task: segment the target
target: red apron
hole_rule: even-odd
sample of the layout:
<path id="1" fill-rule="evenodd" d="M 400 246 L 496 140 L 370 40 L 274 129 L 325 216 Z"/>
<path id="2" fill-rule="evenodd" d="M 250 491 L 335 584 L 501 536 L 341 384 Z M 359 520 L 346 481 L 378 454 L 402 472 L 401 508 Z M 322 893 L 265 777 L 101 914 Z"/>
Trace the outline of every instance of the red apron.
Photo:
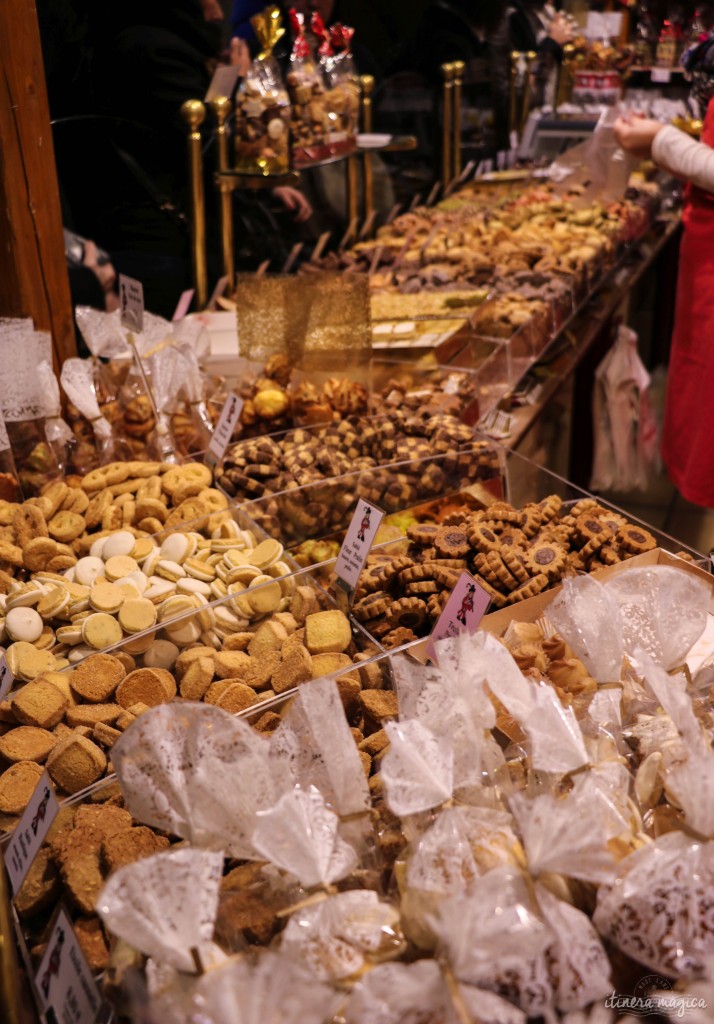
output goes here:
<path id="1" fill-rule="evenodd" d="M 683 217 L 684 230 L 680 249 L 674 330 L 671 350 L 662 443 L 662 455 L 671 479 L 686 500 L 701 506 L 714 508 L 714 195 L 687 184 Z M 701 141 L 714 149 L 714 99 L 708 105 Z"/>

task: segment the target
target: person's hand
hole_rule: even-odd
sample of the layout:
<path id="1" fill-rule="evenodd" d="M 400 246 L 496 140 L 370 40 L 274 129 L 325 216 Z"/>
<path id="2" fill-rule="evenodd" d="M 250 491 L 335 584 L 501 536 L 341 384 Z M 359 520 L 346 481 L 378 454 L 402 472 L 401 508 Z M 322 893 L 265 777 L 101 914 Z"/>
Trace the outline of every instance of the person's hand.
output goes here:
<path id="1" fill-rule="evenodd" d="M 570 19 L 566 18 L 562 13 L 558 13 L 551 21 L 548 32 L 549 37 L 561 47 L 572 41 L 574 36 L 573 25 Z"/>
<path id="2" fill-rule="evenodd" d="M 86 240 L 84 246 L 83 265 L 92 270 L 99 281 L 105 296 L 105 308 L 109 313 L 118 307 L 118 297 L 114 289 L 116 282 L 116 271 L 111 263 L 98 264 L 98 250 L 96 244 L 90 240 Z"/>
<path id="3" fill-rule="evenodd" d="M 619 146 L 627 152 L 642 159 L 651 159 L 653 141 L 664 125 L 656 121 L 638 117 L 627 119 L 619 117 L 613 127 L 615 138 Z"/>
<path id="4" fill-rule="evenodd" d="M 303 194 L 298 190 L 289 186 L 281 186 L 273 189 L 273 194 L 286 208 L 294 213 L 294 218 L 297 223 L 304 223 L 312 216 L 313 210 L 310 204 Z"/>
<path id="5" fill-rule="evenodd" d="M 239 77 L 245 78 L 251 65 L 251 60 L 249 48 L 246 42 L 242 38 L 234 37 L 230 40 L 229 65 L 237 67 L 238 71 Z"/>

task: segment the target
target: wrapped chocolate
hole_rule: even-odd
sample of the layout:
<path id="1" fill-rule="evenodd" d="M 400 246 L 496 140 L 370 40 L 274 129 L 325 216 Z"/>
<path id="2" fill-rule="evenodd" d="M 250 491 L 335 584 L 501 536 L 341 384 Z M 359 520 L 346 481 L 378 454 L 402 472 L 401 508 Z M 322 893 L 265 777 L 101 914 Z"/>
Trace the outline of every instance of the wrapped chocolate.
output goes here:
<path id="1" fill-rule="evenodd" d="M 66 472 L 69 458 L 69 448 L 76 444 L 72 430 L 62 417 L 61 400 L 59 384 L 54 371 L 52 355 L 51 337 L 47 333 L 44 353 L 36 369 L 44 402 L 45 434 L 47 441 L 53 451 L 60 471 Z"/>
<path id="2" fill-rule="evenodd" d="M 353 740 L 336 683 L 330 679 L 320 679 L 300 685 L 296 696 L 278 729 L 271 735 L 271 756 L 279 760 L 287 769 L 294 783 L 304 787 L 313 786 L 321 792 L 326 801 L 339 815 L 346 816 L 368 812 L 370 805 L 369 790 L 358 752 Z"/>
<path id="3" fill-rule="evenodd" d="M 327 807 L 321 794 L 315 787 L 297 787 L 283 795 L 272 808 L 258 812 L 251 841 L 257 852 L 277 867 L 290 873 L 306 888 L 318 886 L 326 888 L 349 875 L 358 865 L 358 857 L 354 848 L 339 837 L 339 818 Z"/>
<path id="4" fill-rule="evenodd" d="M 179 848 L 147 857 L 116 870 L 102 890 L 97 902 L 97 910 L 106 927 L 114 934 L 145 955 L 183 972 L 195 972 L 197 965 L 191 950 L 197 951 L 202 964 L 219 962 L 224 956 L 212 942 L 218 904 L 219 886 L 223 868 L 223 853 Z"/>
<path id="5" fill-rule="evenodd" d="M 530 746 L 530 762 L 533 769 L 559 774 L 571 772 L 586 765 L 589 759 L 580 728 L 571 709 L 563 707 L 551 686 L 526 680 L 507 649 L 492 636 L 481 631 L 471 636 L 468 648 L 472 678 L 484 679 L 492 692 L 527 735 Z"/>
<path id="6" fill-rule="evenodd" d="M 624 859 L 613 883 L 599 889 L 594 921 L 599 931 L 628 956 L 666 978 L 691 977 L 701 970 L 707 958 L 714 955 L 714 925 L 711 896 L 714 885 L 714 842 L 699 842 L 680 832 L 668 832 Z"/>
<path id="7" fill-rule="evenodd" d="M 66 359 L 61 372 L 61 385 L 68 399 L 91 424 L 94 435 L 94 440 L 99 464 L 103 465 L 113 461 L 131 458 L 131 453 L 119 438 L 115 437 L 110 424 L 100 411 L 95 387 L 94 368 L 92 361 L 76 358 Z"/>
<path id="8" fill-rule="evenodd" d="M 478 876 L 499 865 L 517 866 L 524 861 L 523 851 L 513 830 L 511 816 L 504 811 L 485 807 L 454 806 L 443 809 L 429 828 L 414 839 L 406 856 L 404 871 L 399 864 L 396 872 L 401 894 L 401 911 L 405 933 L 415 945 L 424 950 L 433 950 L 437 940 L 430 924 L 441 901 L 446 897 L 460 893 Z"/>
<path id="9" fill-rule="evenodd" d="M 45 333 L 36 331 L 31 318 L 17 319 L 0 319 L 0 406 L 24 498 L 29 498 L 43 486 L 60 475 L 60 469 L 55 454 L 47 442 L 45 434 L 45 406 L 39 377 L 35 371 L 38 364 L 47 357 L 48 337 Z M 11 480 L 4 479 L 11 492 L 15 487 Z"/>
<path id="10" fill-rule="evenodd" d="M 546 793 L 530 799 L 520 792 L 511 796 L 510 805 L 523 841 L 529 870 L 535 876 L 547 872 L 559 873 L 585 881 L 600 883 L 612 880 L 616 866 L 614 855 L 608 845 L 609 840 L 628 831 L 628 823 L 591 775 L 576 777 L 572 791 L 566 797 L 557 797 Z"/>
<path id="11" fill-rule="evenodd" d="M 294 39 L 290 60 L 290 67 L 286 79 L 292 107 L 291 116 L 291 127 L 293 155 L 296 166 L 317 162 L 330 156 L 329 138 L 333 120 L 327 101 L 324 76 L 311 48 L 307 35 L 304 15 L 291 8 L 289 13 Z"/>
<path id="12" fill-rule="evenodd" d="M 325 95 L 328 123 L 326 138 L 327 149 L 331 155 L 345 154 L 355 149 L 359 115 L 360 91 L 359 81 L 350 50 L 354 30 L 342 25 L 336 25 L 328 32 L 319 12 L 313 12 L 311 18 L 312 33 L 318 42 L 317 54 L 327 88 Z"/>
<path id="13" fill-rule="evenodd" d="M 290 168 L 289 127 L 290 121 L 290 102 L 281 78 L 280 70 L 272 55 L 273 49 L 285 32 L 278 7 L 268 7 L 250 20 L 262 50 L 252 64 L 241 85 L 236 98 L 234 144 L 235 170 L 242 173 L 266 175 L 279 175 L 287 173 Z"/>
<path id="14" fill-rule="evenodd" d="M 463 1024 L 469 1020 L 478 1021 L 482 1024 L 526 1024 L 526 1015 L 515 1006 L 491 992 L 455 982 L 451 977 L 445 977 L 444 972 L 435 960 L 420 960 L 410 964 L 387 964 L 374 968 L 354 988 L 345 1011 L 346 1024 L 425 1024 L 437 1021 L 441 1024 Z"/>
<path id="15" fill-rule="evenodd" d="M 112 760 L 128 808 L 136 819 L 186 839 L 203 848 L 225 850 L 228 855 L 250 859 L 260 859 L 253 841 L 257 812 L 274 804 L 280 792 L 270 765 L 268 740 L 242 721 L 210 704 L 159 705 L 143 714 L 112 748 Z M 241 786 L 234 784 L 239 775 Z"/>
<path id="16" fill-rule="evenodd" d="M 508 867 L 498 867 L 474 881 L 466 892 L 445 900 L 441 905 L 434 924 L 449 964 L 459 982 L 486 988 L 510 999 L 529 1016 L 545 1016 L 551 1020 L 555 1009 L 570 1010 L 585 1006 L 612 991 L 609 962 L 595 929 L 584 913 L 552 896 L 542 885 L 530 883 L 520 872 Z"/>
<path id="17" fill-rule="evenodd" d="M 205 974 L 187 989 L 173 989 L 156 996 L 151 1001 L 149 1017 L 164 1024 L 195 1024 L 198 1020 L 204 1024 L 285 1024 L 289 1021 L 304 1024 L 324 1024 L 337 1010 L 340 1000 L 329 986 L 321 982 L 311 971 L 282 954 L 270 951 L 261 951 L 256 958 L 235 958 Z"/>
<path id="18" fill-rule="evenodd" d="M 374 891 L 352 890 L 331 895 L 324 900 L 294 910 L 280 939 L 280 951 L 305 964 L 323 981 L 348 979 L 357 976 L 371 965 L 397 955 L 404 947 L 399 921 L 399 912 L 393 905 L 379 899 Z"/>

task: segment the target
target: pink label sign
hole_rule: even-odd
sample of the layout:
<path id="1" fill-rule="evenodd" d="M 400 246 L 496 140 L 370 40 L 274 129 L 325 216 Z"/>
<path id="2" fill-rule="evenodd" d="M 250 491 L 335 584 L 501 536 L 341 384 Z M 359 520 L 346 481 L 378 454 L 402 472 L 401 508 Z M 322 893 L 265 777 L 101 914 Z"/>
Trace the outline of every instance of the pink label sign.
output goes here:
<path id="1" fill-rule="evenodd" d="M 437 641 L 464 632 L 471 633 L 475 632 L 490 602 L 490 597 L 476 582 L 469 572 L 463 572 L 454 587 L 439 618 L 436 623 L 429 638 L 426 649 L 429 658 L 435 660 L 434 646 Z"/>

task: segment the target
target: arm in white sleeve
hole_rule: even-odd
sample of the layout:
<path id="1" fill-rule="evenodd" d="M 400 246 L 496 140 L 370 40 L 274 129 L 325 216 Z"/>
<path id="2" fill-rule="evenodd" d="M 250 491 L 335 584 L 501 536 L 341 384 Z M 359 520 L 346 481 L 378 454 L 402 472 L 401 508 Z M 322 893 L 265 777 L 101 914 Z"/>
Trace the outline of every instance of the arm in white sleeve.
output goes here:
<path id="1" fill-rule="evenodd" d="M 652 147 L 652 158 L 657 165 L 677 177 L 683 179 L 708 192 L 714 193 L 714 149 L 703 143 L 699 142 L 672 126 L 665 126 L 655 137 Z"/>

